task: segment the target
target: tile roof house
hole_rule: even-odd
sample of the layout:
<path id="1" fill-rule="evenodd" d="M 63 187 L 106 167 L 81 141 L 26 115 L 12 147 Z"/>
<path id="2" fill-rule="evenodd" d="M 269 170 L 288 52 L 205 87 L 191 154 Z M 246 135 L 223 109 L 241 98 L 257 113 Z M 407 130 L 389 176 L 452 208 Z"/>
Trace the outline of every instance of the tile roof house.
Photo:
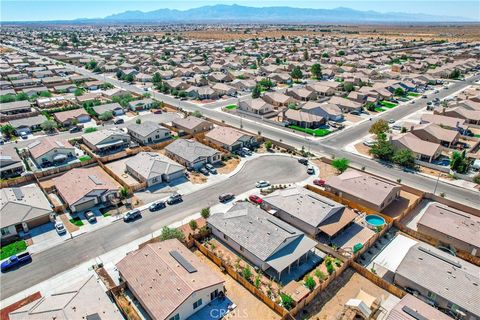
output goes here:
<path id="1" fill-rule="evenodd" d="M 417 223 L 417 231 L 440 241 L 441 243 L 453 246 L 455 249 L 464 251 L 474 256 L 480 257 L 480 217 L 447 206 L 439 203 L 430 203 Z"/>
<path id="2" fill-rule="evenodd" d="M 77 109 L 65 111 L 54 113 L 53 116 L 57 122 L 61 124 L 63 126 L 67 127 L 71 125 L 74 118 L 76 122 L 80 123 L 89 122 L 91 119 L 90 115 L 82 108 L 78 108 L 80 109 Z"/>
<path id="3" fill-rule="evenodd" d="M 195 134 L 207 131 L 213 129 L 213 124 L 206 120 L 193 116 L 189 116 L 185 118 L 178 117 L 172 120 L 172 126 L 178 129 L 180 133 Z"/>
<path id="4" fill-rule="evenodd" d="M 221 161 L 221 153 L 217 150 L 203 144 L 195 140 L 178 139 L 165 147 L 165 154 L 171 158 L 188 168 L 197 169 L 203 167 L 206 163 L 213 164 L 217 163 Z"/>
<path id="5" fill-rule="evenodd" d="M 207 222 L 212 231 L 213 235 L 230 246 L 239 254 L 258 267 L 263 271 L 268 272 L 276 277 L 281 278 L 282 272 L 290 271 L 291 265 L 301 262 L 302 258 L 308 257 L 309 253 L 316 245 L 316 241 L 309 238 L 302 232 L 298 229 L 277 218 L 248 202 L 238 202 L 230 209 L 224 213 L 218 213 L 209 217 Z"/>
<path id="6" fill-rule="evenodd" d="M 43 114 L 42 114 L 35 116 L 26 118 L 11 120 L 8 122 L 15 128 L 15 132 L 18 136 L 22 133 L 30 134 L 32 131 L 37 130 L 41 128 L 41 124 L 48 120 Z"/>
<path id="7" fill-rule="evenodd" d="M 401 189 L 399 185 L 369 174 L 359 171 L 350 169 L 337 176 L 332 176 L 327 179 L 325 184 L 326 190 L 344 198 L 350 200 L 377 211 L 381 211 L 396 199 L 398 198 Z"/>
<path id="8" fill-rule="evenodd" d="M 328 102 L 328 103 L 337 105 L 342 111 L 343 112 L 348 113 L 346 112 L 356 111 L 360 111 L 362 107 L 362 104 L 342 97 L 332 96 Z"/>
<path id="9" fill-rule="evenodd" d="M 50 216 L 53 212 L 52 207 L 46 196 L 37 184 L 33 183 L 19 187 L 5 188 L 0 189 L 0 218 L 1 236 L 2 244 L 9 239 L 15 238 L 17 234 L 17 228 L 27 232 L 32 228 L 50 221 Z"/>
<path id="10" fill-rule="evenodd" d="M 139 249 L 130 253 L 116 264 L 121 280 L 125 282 L 130 290 L 151 319 L 187 319 L 219 296 L 224 290 L 224 281 L 195 255 L 176 239 L 171 239 L 160 242 L 150 243 Z"/>
<path id="11" fill-rule="evenodd" d="M 108 111 L 113 113 L 114 116 L 122 115 L 124 114 L 124 110 L 122 106 L 118 103 L 110 103 L 108 104 L 98 105 L 93 107 L 93 110 L 99 115 L 103 114 L 103 113 Z"/>
<path id="12" fill-rule="evenodd" d="M 33 161 L 38 168 L 49 166 L 54 166 L 59 165 L 72 160 L 76 159 L 75 148 L 65 139 L 60 138 L 55 136 L 45 136 L 37 139 L 29 144 L 27 148 Z"/>
<path id="13" fill-rule="evenodd" d="M 9 313 L 8 318 L 12 320 L 70 319 L 79 319 L 96 320 L 101 319 L 118 320 L 122 320 L 123 316 L 116 306 L 108 296 L 105 289 L 101 284 L 101 280 L 97 279 L 93 274 L 87 278 L 72 283 L 68 282 L 51 294 L 29 303 Z"/>
<path id="14" fill-rule="evenodd" d="M 437 306 L 451 311 L 455 314 L 462 315 L 464 319 L 477 319 L 480 312 L 480 292 L 479 288 L 480 280 L 480 267 L 462 260 L 432 246 L 422 243 L 418 243 L 410 248 L 397 268 L 394 277 L 394 283 L 403 288 L 410 288 L 417 291 L 423 298 L 433 303 Z"/>
<path id="15" fill-rule="evenodd" d="M 164 140 L 171 138 L 171 134 L 170 130 L 154 122 L 150 121 L 146 121 L 139 124 L 134 123 L 127 126 L 128 133 L 130 134 L 133 140 L 143 145 L 158 143 Z"/>
<path id="16" fill-rule="evenodd" d="M 84 134 L 82 136 L 83 142 L 93 151 L 97 153 L 102 153 L 118 151 L 122 150 L 130 145 L 130 135 L 119 129 L 111 128 Z"/>
<path id="17" fill-rule="evenodd" d="M 4 115 L 9 115 L 23 113 L 27 113 L 31 111 L 32 107 L 31 108 L 31 103 L 27 100 L 22 100 L 20 101 L 8 102 L 0 104 L 0 113 Z"/>
<path id="18" fill-rule="evenodd" d="M 329 237 L 334 237 L 349 226 L 357 216 L 353 211 L 336 202 L 302 187 L 296 186 L 295 187 L 278 190 L 267 196 L 263 197 L 262 208 L 301 230 L 312 237 L 316 237 L 321 231 Z"/>
<path id="19" fill-rule="evenodd" d="M 181 165 L 165 156 L 152 152 L 141 152 L 125 162 L 126 170 L 133 176 L 141 182 L 146 182 L 148 187 L 165 182 L 169 182 L 178 178 L 184 177 L 185 173 L 185 168 Z"/>
<path id="20" fill-rule="evenodd" d="M 251 135 L 230 127 L 224 127 L 218 126 L 208 132 L 205 136 L 206 140 L 220 147 L 229 151 L 233 151 L 245 147 L 256 146 L 257 142 L 255 137 Z"/>
<path id="21" fill-rule="evenodd" d="M 23 162 L 13 145 L 0 145 L 0 177 L 3 179 L 12 177 L 20 175 L 24 170 Z"/>
<path id="22" fill-rule="evenodd" d="M 276 107 L 276 108 L 283 107 L 287 107 L 289 103 L 294 103 L 297 101 L 292 97 L 291 97 L 279 92 L 266 92 L 261 98 L 268 103 Z"/>
<path id="23" fill-rule="evenodd" d="M 244 100 L 240 101 L 238 105 L 239 109 L 243 111 L 250 112 L 256 114 L 262 115 L 270 113 L 274 111 L 274 106 L 270 104 L 264 100 L 260 98 L 252 99 Z"/>
<path id="24" fill-rule="evenodd" d="M 407 149 L 412 152 L 416 159 L 424 161 L 431 162 L 440 156 L 442 150 L 442 146 L 438 143 L 431 142 L 423 140 L 418 137 L 410 132 L 406 132 L 408 133 L 403 133 L 392 136 L 389 137 L 394 148 L 397 149 Z"/>
<path id="25" fill-rule="evenodd" d="M 435 114 L 423 114 L 421 117 L 420 123 L 422 124 L 427 123 L 433 123 L 438 125 L 442 125 L 445 128 L 453 129 L 455 130 L 459 128 L 465 128 L 467 127 L 465 119 L 463 119 L 441 115 Z"/>
<path id="26" fill-rule="evenodd" d="M 422 124 L 416 126 L 412 126 L 410 132 L 422 140 L 442 145 L 448 148 L 453 146 L 457 142 L 460 137 L 460 133 L 458 131 L 446 129 L 436 124 L 432 123 L 428 123 Z"/>
<path id="27" fill-rule="evenodd" d="M 145 98 L 147 99 L 136 100 L 130 101 L 128 104 L 128 108 L 129 106 L 130 110 L 135 111 L 143 110 L 151 108 L 154 104 L 154 100 L 149 98 Z"/>
<path id="28" fill-rule="evenodd" d="M 95 167 L 75 168 L 57 177 L 53 178 L 53 182 L 56 188 L 57 192 L 63 200 L 69 207 L 72 212 L 78 212 L 87 210 L 98 205 L 109 204 L 112 197 L 116 197 L 121 186 L 100 167 L 96 166 Z"/>
<path id="29" fill-rule="evenodd" d="M 322 117 L 328 121 L 332 120 L 333 121 L 339 121 L 343 120 L 343 113 L 341 109 L 337 105 L 329 103 L 321 103 L 310 101 L 301 106 L 302 111 Z"/>
<path id="30" fill-rule="evenodd" d="M 449 108 L 445 110 L 442 110 L 439 114 L 451 117 L 463 119 L 469 124 L 473 124 L 476 125 L 480 124 L 480 110 L 470 110 L 466 108 L 462 107 L 452 107 L 454 108 Z"/>
<path id="31" fill-rule="evenodd" d="M 284 113 L 284 120 L 288 121 L 289 124 L 298 126 L 304 128 L 318 128 L 326 123 L 326 119 L 321 116 L 304 111 L 303 110 L 287 109 Z"/>

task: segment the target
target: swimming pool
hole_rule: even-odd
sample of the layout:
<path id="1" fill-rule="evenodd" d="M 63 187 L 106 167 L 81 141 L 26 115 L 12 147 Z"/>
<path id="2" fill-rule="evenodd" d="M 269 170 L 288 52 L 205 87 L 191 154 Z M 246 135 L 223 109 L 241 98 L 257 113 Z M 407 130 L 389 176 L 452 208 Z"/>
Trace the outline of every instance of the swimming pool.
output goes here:
<path id="1" fill-rule="evenodd" d="M 384 226 L 385 224 L 386 223 L 384 218 L 378 215 L 373 214 L 371 215 L 367 215 L 365 218 L 366 223 L 367 223 L 370 228 L 374 228 Z"/>

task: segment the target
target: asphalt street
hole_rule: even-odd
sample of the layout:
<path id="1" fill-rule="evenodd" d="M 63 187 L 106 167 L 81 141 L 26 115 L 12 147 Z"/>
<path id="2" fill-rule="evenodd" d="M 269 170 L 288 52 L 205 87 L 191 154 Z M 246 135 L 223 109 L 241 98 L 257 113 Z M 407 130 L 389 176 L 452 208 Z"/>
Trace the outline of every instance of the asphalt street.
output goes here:
<path id="1" fill-rule="evenodd" d="M 308 177 L 305 166 L 298 163 L 297 159 L 286 156 L 277 156 L 273 155 L 254 159 L 246 163 L 244 167 L 235 175 L 224 181 L 184 196 L 184 201 L 153 213 L 146 210 L 142 211 L 143 218 L 127 224 L 121 220 L 99 229 L 82 235 L 39 253 L 33 255 L 33 262 L 19 269 L 0 275 L 0 299 L 4 299 L 76 266 L 144 236 L 151 234 L 165 226 L 184 219 L 204 208 L 218 203 L 218 195 L 227 192 L 235 194 L 243 193 L 253 188 L 256 181 L 261 180 L 266 180 L 272 183 L 288 183 L 302 181 Z"/>

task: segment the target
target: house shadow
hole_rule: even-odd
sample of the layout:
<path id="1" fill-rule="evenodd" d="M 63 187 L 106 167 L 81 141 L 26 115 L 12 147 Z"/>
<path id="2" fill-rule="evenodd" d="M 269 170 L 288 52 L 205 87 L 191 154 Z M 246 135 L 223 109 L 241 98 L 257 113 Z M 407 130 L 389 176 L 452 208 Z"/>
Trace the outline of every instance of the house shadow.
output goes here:
<path id="1" fill-rule="evenodd" d="M 183 176 L 181 177 L 173 180 L 169 182 L 163 182 L 159 184 L 154 185 L 147 188 L 146 188 L 145 192 L 150 193 L 156 193 L 160 191 L 163 192 L 176 192 L 178 189 L 178 185 L 185 183 L 189 181 L 187 177 Z"/>

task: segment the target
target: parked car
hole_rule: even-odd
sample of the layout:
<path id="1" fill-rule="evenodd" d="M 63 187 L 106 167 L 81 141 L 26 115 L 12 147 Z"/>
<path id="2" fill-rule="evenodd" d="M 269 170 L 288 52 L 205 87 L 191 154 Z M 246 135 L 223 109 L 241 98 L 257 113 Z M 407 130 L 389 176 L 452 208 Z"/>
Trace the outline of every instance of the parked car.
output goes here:
<path id="1" fill-rule="evenodd" d="M 205 167 L 209 172 L 213 174 L 217 174 L 217 170 L 213 167 L 214 166 L 210 164 L 206 164 Z"/>
<path id="2" fill-rule="evenodd" d="M 97 221 L 96 217 L 92 211 L 87 211 L 85 214 L 85 218 L 86 218 L 88 222 L 93 223 Z"/>
<path id="3" fill-rule="evenodd" d="M 313 179 L 313 184 L 317 185 L 318 186 L 324 186 L 325 184 L 325 180 L 321 179 L 315 179 L 314 181 Z"/>
<path id="4" fill-rule="evenodd" d="M 139 209 L 135 209 L 126 213 L 123 219 L 126 222 L 133 221 L 142 217 L 141 212 Z"/>
<path id="5" fill-rule="evenodd" d="M 199 167 L 199 172 L 206 176 L 210 175 L 209 174 L 209 172 L 205 167 L 201 167 L 200 169 Z"/>
<path id="6" fill-rule="evenodd" d="M 219 201 L 223 203 L 228 201 L 234 198 L 235 197 L 234 194 L 230 193 L 224 193 L 219 196 Z"/>
<path id="7" fill-rule="evenodd" d="M 371 147 L 375 145 L 375 140 L 367 139 L 363 141 L 363 144 L 366 146 Z"/>
<path id="8" fill-rule="evenodd" d="M 159 202 L 155 202 L 150 205 L 149 210 L 153 212 L 154 211 L 156 211 L 162 209 L 166 207 L 166 202 L 164 201 L 157 201 Z"/>
<path id="9" fill-rule="evenodd" d="M 351 111 L 350 114 L 355 115 L 360 115 L 360 112 L 355 110 L 353 111 Z"/>
<path id="10" fill-rule="evenodd" d="M 424 99 L 427 99 L 427 95 L 422 95 L 423 100 Z"/>
<path id="11" fill-rule="evenodd" d="M 20 254 L 10 256 L 8 259 L 1 263 L 1 272 L 5 272 L 14 268 L 19 267 L 32 261 L 32 258 L 28 251 Z"/>
<path id="12" fill-rule="evenodd" d="M 263 199 L 256 195 L 251 195 L 250 194 L 249 199 L 252 203 L 258 204 L 261 204 L 263 201 Z"/>
<path id="13" fill-rule="evenodd" d="M 267 181 L 266 181 L 261 180 L 257 182 L 256 185 L 257 188 L 263 188 L 271 186 L 269 185 L 271 184 Z"/>
<path id="14" fill-rule="evenodd" d="M 308 159 L 304 158 L 300 158 L 299 157 L 298 162 L 304 165 L 308 165 Z"/>
<path id="15" fill-rule="evenodd" d="M 242 148 L 243 153 L 244 153 L 249 156 L 252 155 L 252 151 L 249 149 L 245 147 Z"/>
<path id="16" fill-rule="evenodd" d="M 69 130 L 70 133 L 75 133 L 81 131 L 81 128 L 77 126 L 73 126 L 75 127 L 71 127 Z"/>
<path id="17" fill-rule="evenodd" d="M 183 201 L 182 196 L 179 194 L 175 194 L 171 196 L 167 199 L 167 204 L 172 205 Z"/>
<path id="18" fill-rule="evenodd" d="M 120 118 L 114 118 L 113 122 L 115 125 L 122 124 L 124 123 L 124 119 Z"/>
<path id="19" fill-rule="evenodd" d="M 389 118 L 388 123 L 391 124 L 395 123 L 395 120 L 394 119 L 390 119 Z"/>
<path id="20" fill-rule="evenodd" d="M 28 138 L 28 134 L 24 132 L 21 132 L 20 135 L 21 139 L 25 139 L 24 140 Z"/>
<path id="21" fill-rule="evenodd" d="M 314 167 L 311 165 L 310 164 L 307 168 L 307 173 L 310 174 L 310 175 L 315 173 Z"/>
<path id="22" fill-rule="evenodd" d="M 61 235 L 66 233 L 66 230 L 63 223 L 61 222 L 56 222 L 55 224 L 55 228 L 58 234 Z"/>

